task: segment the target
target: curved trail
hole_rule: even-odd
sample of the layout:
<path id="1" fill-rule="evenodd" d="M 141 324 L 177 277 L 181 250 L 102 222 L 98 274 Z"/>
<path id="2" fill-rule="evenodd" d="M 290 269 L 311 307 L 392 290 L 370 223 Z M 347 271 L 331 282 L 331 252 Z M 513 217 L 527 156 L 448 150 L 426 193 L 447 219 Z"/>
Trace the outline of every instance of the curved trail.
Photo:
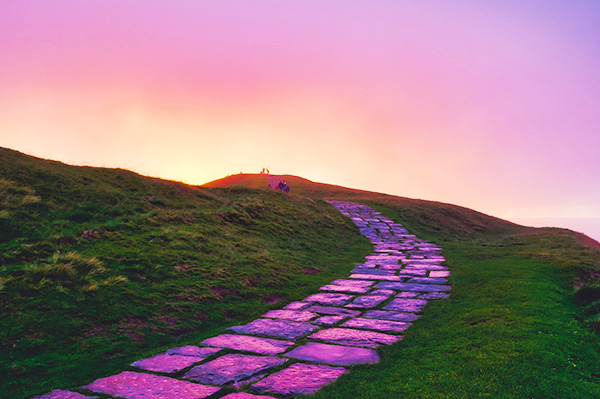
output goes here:
<path id="1" fill-rule="evenodd" d="M 199 345 L 173 348 L 161 354 L 135 362 L 131 366 L 137 371 L 124 371 L 115 375 L 97 380 L 81 388 L 87 394 L 58 390 L 35 398 L 39 399 L 83 399 L 93 397 L 93 393 L 136 399 L 178 398 L 183 399 L 211 398 L 234 399 L 274 399 L 273 395 L 282 396 L 313 393 L 348 371 L 344 366 L 361 363 L 376 363 L 379 359 L 376 348 L 381 345 L 388 345 L 402 339 L 401 332 L 410 327 L 428 300 L 447 297 L 450 286 L 445 283 L 450 271 L 442 263 L 441 248 L 409 234 L 405 228 L 366 206 L 354 203 L 331 201 L 333 205 L 343 214 L 351 218 L 363 234 L 375 244 L 374 252 L 367 256 L 364 263 L 358 264 L 347 279 L 338 279 L 320 288 L 320 292 L 297 302 L 290 303 L 281 310 L 273 310 L 248 324 L 229 328 L 231 332 L 204 340 Z"/>

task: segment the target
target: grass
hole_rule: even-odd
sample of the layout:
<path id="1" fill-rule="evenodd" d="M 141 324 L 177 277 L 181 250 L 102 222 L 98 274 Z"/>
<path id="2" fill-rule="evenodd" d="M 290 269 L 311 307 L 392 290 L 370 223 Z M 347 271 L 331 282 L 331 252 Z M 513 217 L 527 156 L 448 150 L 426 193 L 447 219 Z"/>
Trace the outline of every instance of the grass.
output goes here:
<path id="1" fill-rule="evenodd" d="M 399 344 L 379 349 L 382 361 L 374 365 L 359 366 L 311 398 L 596 398 L 600 389 L 598 324 L 600 252 L 588 238 L 566 230 L 526 228 L 458 206 L 404 198 L 315 183 L 285 175 L 293 195 L 267 190 L 264 175 L 235 175 L 200 188 L 146 177 L 122 170 L 73 167 L 0 148 L 0 398 L 26 398 L 58 388 L 74 388 L 126 368 L 129 363 L 173 346 L 198 343 L 201 339 L 221 333 L 228 326 L 252 320 L 265 311 L 315 292 L 322 284 L 344 275 L 373 248 L 351 223 L 323 200 L 329 199 L 352 200 L 372 206 L 417 234 L 442 246 L 451 271 L 452 297 L 430 303 Z"/>

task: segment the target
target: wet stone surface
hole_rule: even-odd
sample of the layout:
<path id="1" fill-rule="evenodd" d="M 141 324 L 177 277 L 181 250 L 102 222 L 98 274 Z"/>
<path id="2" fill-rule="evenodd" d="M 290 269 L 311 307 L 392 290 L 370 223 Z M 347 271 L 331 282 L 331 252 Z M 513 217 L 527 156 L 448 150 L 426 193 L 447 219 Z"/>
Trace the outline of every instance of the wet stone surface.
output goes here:
<path id="1" fill-rule="evenodd" d="M 423 277 L 413 277 L 415 278 L 411 278 L 406 282 L 410 283 L 414 283 L 433 284 L 444 284 L 448 281 L 447 280 L 446 278 Z"/>
<path id="2" fill-rule="evenodd" d="M 398 311 L 403 312 L 420 312 L 427 303 L 427 301 L 422 299 L 404 298 L 394 298 L 391 302 L 384 306 L 385 311 L 386 310 Z"/>
<path id="3" fill-rule="evenodd" d="M 450 273 L 449 271 L 432 271 L 429 273 L 429 277 L 435 277 L 433 278 L 442 277 L 447 277 L 451 274 Z"/>
<path id="4" fill-rule="evenodd" d="M 31 398 L 34 399 L 84 399 L 99 398 L 96 396 L 88 396 L 78 393 L 70 391 L 57 389 L 49 393 Z"/>
<path id="5" fill-rule="evenodd" d="M 354 274 L 350 275 L 350 278 L 357 279 L 373 280 L 388 281 L 401 281 L 401 277 L 393 275 L 373 274 L 368 274 L 363 273 L 359 274 Z"/>
<path id="6" fill-rule="evenodd" d="M 273 319 L 258 319 L 242 326 L 234 326 L 227 329 L 237 333 L 261 335 L 278 338 L 289 339 L 297 339 L 315 330 L 317 327 L 305 322 L 297 322 L 289 320 Z"/>
<path id="7" fill-rule="evenodd" d="M 376 332 L 345 328 L 328 328 L 330 329 L 321 330 L 309 336 L 310 339 L 313 339 L 337 344 L 370 348 L 375 348 L 383 344 L 389 345 L 400 339 L 396 336 Z"/>
<path id="8" fill-rule="evenodd" d="M 322 316 L 312 322 L 314 324 L 329 326 L 337 323 L 346 318 L 346 316 Z"/>
<path id="9" fill-rule="evenodd" d="M 258 373 L 283 364 L 287 360 L 275 357 L 235 354 L 228 354 L 211 361 L 195 367 L 185 374 L 184 378 L 206 384 L 218 385 L 222 385 L 247 379 Z"/>
<path id="10" fill-rule="evenodd" d="M 287 368 L 275 373 L 251 386 L 251 390 L 258 393 L 275 393 L 283 395 L 290 395 L 311 394 L 316 392 L 323 386 L 333 382 L 346 372 L 346 368 L 338 367 L 297 363 Z"/>
<path id="11" fill-rule="evenodd" d="M 267 338 L 228 334 L 221 334 L 221 335 L 207 339 L 202 342 L 202 345 L 213 346 L 257 353 L 274 355 L 286 351 L 288 347 L 293 345 L 294 343 L 290 341 L 285 341 Z"/>
<path id="12" fill-rule="evenodd" d="M 285 355 L 288 357 L 308 361 L 342 366 L 363 363 L 375 363 L 380 361 L 376 351 L 369 349 L 345 346 L 324 344 L 320 343 L 310 342 L 305 345 L 296 348 Z"/>
<path id="13" fill-rule="evenodd" d="M 303 309 L 311 305 L 311 303 L 301 302 L 293 302 L 289 304 L 285 306 L 284 305 L 284 309 L 289 310 L 298 310 Z"/>
<path id="14" fill-rule="evenodd" d="M 180 380 L 168 377 L 158 376 L 149 374 L 126 371 L 116 375 L 100 379 L 82 388 L 98 393 L 130 399 L 162 399 L 166 398 L 193 399 L 204 398 L 213 394 L 220 390 L 220 388 Z"/>
<path id="15" fill-rule="evenodd" d="M 410 323 L 397 321 L 385 320 L 362 318 L 353 318 L 343 323 L 340 327 L 358 328 L 362 329 L 375 330 L 383 332 L 401 332 L 407 329 L 410 325 Z"/>

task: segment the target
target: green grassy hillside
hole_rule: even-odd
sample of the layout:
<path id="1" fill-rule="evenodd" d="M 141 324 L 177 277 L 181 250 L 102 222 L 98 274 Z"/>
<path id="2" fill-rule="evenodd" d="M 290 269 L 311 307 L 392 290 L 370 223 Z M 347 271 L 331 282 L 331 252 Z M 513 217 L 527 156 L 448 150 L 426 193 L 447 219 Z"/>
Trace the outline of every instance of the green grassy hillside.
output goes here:
<path id="1" fill-rule="evenodd" d="M 198 343 L 202 338 L 222 333 L 227 326 L 248 322 L 267 310 L 315 292 L 321 284 L 345 275 L 373 249 L 353 224 L 324 201 L 328 199 L 359 201 L 374 207 L 420 236 L 441 245 L 452 272 L 450 299 L 431 303 L 399 344 L 381 349 L 382 361 L 376 365 L 357 366 L 335 384 L 319 392 L 314 398 L 524 398 L 595 398 L 600 390 L 600 361 L 598 337 L 600 254 L 595 242 L 568 230 L 526 228 L 455 205 L 422 201 L 316 183 L 293 176 L 283 176 L 292 188 L 291 196 L 267 188 L 265 175 L 236 175 L 198 187 L 141 176 L 125 170 L 68 166 L 0 148 L 0 397 L 25 398 L 57 388 L 73 388 L 124 369 L 131 362 L 174 346 Z"/>

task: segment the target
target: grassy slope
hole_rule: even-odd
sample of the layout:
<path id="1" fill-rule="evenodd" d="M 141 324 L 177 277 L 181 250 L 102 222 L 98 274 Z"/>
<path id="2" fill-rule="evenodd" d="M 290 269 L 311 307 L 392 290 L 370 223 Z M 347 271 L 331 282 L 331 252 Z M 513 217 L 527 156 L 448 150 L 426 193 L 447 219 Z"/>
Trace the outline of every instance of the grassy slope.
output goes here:
<path id="1" fill-rule="evenodd" d="M 250 321 L 269 309 L 315 292 L 320 285 L 347 273 L 373 246 L 359 235 L 354 225 L 323 201 L 289 196 L 282 193 L 244 188 L 206 189 L 144 177 L 122 170 L 73 167 L 30 157 L 0 148 L 0 315 L 0 398 L 25 398 L 57 388 L 73 388 L 126 368 L 129 363 L 169 347 L 198 343 L 201 339 L 223 332 L 225 327 Z"/>
<path id="2" fill-rule="evenodd" d="M 460 207 L 318 184 L 285 175 L 294 195 L 244 188 L 199 188 L 142 177 L 128 171 L 71 167 L 0 149 L 0 233 L 0 263 L 8 268 L 1 275 L 5 286 L 0 292 L 0 331 L 1 397 L 22 398 L 58 387 L 74 387 L 125 368 L 129 362 L 167 347 L 190 343 L 222 331 L 226 326 L 253 319 L 263 311 L 315 291 L 321 283 L 343 275 L 371 249 L 354 227 L 320 199 L 339 199 L 365 202 L 408 227 L 416 234 L 442 245 L 452 271 L 452 298 L 432 303 L 399 344 L 381 349 L 382 361 L 376 365 L 357 367 L 337 383 L 316 394 L 316 398 L 355 397 L 366 398 L 555 397 L 594 398 L 599 387 L 598 337 L 582 327 L 583 310 L 572 301 L 573 281 L 591 280 L 598 269 L 599 252 L 583 242 L 582 236 L 564 230 L 525 228 Z M 267 187 L 264 175 L 237 175 L 206 185 L 211 187 L 242 185 L 259 188 Z"/>
<path id="3" fill-rule="evenodd" d="M 429 305 L 424 316 L 411 327 L 400 344 L 381 349 L 382 361 L 375 366 L 358 366 L 334 385 L 319 392 L 314 398 L 541 398 L 596 398 L 600 389 L 600 348 L 597 335 L 582 323 L 588 314 L 588 327 L 597 327 L 597 316 L 598 300 L 597 279 L 600 266 L 600 253 L 597 243 L 580 234 L 561 229 L 534 229 L 520 226 L 457 206 L 390 196 L 314 183 L 291 176 L 284 176 L 294 192 L 316 198 L 351 200 L 369 204 L 393 219 L 402 223 L 413 232 L 442 246 L 451 270 L 452 295 L 448 300 L 436 301 Z M 261 187 L 264 175 L 237 175 L 220 181 L 212 182 L 209 186 L 236 184 Z M 580 289 L 573 298 L 574 286 L 582 286 L 588 290 Z"/>

